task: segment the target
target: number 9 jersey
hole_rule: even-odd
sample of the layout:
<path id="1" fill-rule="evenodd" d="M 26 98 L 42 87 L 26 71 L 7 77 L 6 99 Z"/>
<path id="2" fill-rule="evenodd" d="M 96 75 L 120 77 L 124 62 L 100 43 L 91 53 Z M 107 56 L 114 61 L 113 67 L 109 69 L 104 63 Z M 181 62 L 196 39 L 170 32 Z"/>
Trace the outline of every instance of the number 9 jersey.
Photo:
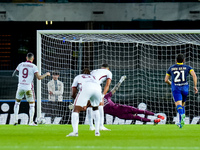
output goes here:
<path id="1" fill-rule="evenodd" d="M 38 72 L 38 70 L 37 66 L 29 61 L 25 61 L 27 62 L 23 62 L 18 65 L 16 69 L 18 72 L 19 70 L 18 86 L 19 89 L 30 90 L 31 90 L 32 85 L 30 84 L 32 83 L 34 78 L 34 74 Z"/>
<path id="2" fill-rule="evenodd" d="M 167 74 L 169 77 L 170 75 L 172 79 L 172 83 L 171 85 L 172 91 L 182 88 L 181 90 L 185 90 L 183 88 L 185 85 L 186 89 L 188 89 L 188 85 L 187 78 L 188 74 L 193 70 L 193 68 L 187 65 L 185 65 L 182 63 L 178 63 L 174 65 L 173 65 L 168 69 Z"/>

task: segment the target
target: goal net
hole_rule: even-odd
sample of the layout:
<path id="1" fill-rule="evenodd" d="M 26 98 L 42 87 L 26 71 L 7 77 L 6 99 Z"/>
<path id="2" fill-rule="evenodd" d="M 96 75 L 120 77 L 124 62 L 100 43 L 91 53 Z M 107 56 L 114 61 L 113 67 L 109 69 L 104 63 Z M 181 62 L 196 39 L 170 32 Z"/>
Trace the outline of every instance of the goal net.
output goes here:
<path id="1" fill-rule="evenodd" d="M 70 116 L 71 112 L 68 107 L 71 101 L 71 85 L 75 76 L 81 73 L 81 70 L 86 67 L 90 68 L 92 70 L 100 68 L 103 63 L 109 64 L 113 77 L 110 88 L 111 90 L 119 80 L 122 75 L 126 75 L 128 77 L 116 93 L 113 95 L 112 100 L 116 103 L 124 104 L 136 107 L 140 107 L 140 109 L 146 109 L 153 112 L 163 114 L 167 119 L 160 123 L 176 123 L 178 118 L 171 92 L 171 87 L 164 82 L 165 75 L 168 68 L 175 63 L 177 54 L 182 53 L 185 55 L 185 64 L 193 66 L 198 78 L 200 73 L 200 68 L 199 64 L 200 60 L 200 31 L 178 30 L 153 30 L 149 31 L 123 30 L 96 31 L 86 30 L 75 30 L 67 31 L 65 30 L 43 31 L 38 30 L 37 33 L 37 63 L 40 73 L 44 73 L 48 71 L 51 73 L 55 70 L 59 70 L 59 76 L 58 80 L 62 81 L 64 86 L 63 95 L 63 99 L 60 101 L 52 101 L 48 99 L 49 93 L 47 84 L 53 77 L 48 77 L 37 83 L 37 98 L 38 102 L 37 107 L 37 115 L 38 117 L 42 116 L 46 118 L 47 123 L 60 124 L 69 124 L 71 120 Z M 194 124 L 199 123 L 199 112 L 200 100 L 198 96 L 194 94 L 193 87 L 193 81 L 191 76 L 189 76 L 188 81 L 190 86 L 188 99 L 186 103 L 186 124 L 188 123 Z M 142 124 L 138 121 L 127 121 L 107 115 L 105 117 L 105 123 L 112 124 L 128 123 L 137 124 Z M 86 123 L 86 113 L 81 111 L 80 118 L 80 123 Z"/>

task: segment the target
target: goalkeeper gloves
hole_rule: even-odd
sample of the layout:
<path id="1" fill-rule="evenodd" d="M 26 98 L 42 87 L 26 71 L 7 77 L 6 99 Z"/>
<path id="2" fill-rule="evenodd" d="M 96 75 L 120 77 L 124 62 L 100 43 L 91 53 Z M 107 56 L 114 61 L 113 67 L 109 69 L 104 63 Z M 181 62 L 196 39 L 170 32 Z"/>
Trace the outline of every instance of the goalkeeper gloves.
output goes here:
<path id="1" fill-rule="evenodd" d="M 122 76 L 119 82 L 121 83 L 126 79 L 126 75 Z"/>
<path id="2" fill-rule="evenodd" d="M 73 103 L 69 103 L 71 104 L 67 107 L 71 110 L 74 108 L 74 104 Z"/>

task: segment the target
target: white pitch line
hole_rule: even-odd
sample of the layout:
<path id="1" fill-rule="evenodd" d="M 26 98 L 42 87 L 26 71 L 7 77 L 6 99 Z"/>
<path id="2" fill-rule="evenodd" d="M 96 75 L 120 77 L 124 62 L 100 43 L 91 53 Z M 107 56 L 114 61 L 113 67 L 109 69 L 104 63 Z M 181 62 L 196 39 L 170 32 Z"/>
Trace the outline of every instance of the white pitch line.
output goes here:
<path id="1" fill-rule="evenodd" d="M 28 149 L 33 148 L 38 149 L 36 148 L 41 149 L 39 148 L 46 149 L 136 149 L 134 150 L 150 149 L 157 150 L 155 149 L 164 150 L 180 150 L 178 149 L 183 150 L 200 150 L 200 147 L 170 147 L 160 146 L 162 147 L 156 146 L 127 146 L 129 147 L 123 146 L 125 147 L 119 146 L 110 146 L 112 147 L 106 146 L 43 146 L 39 147 L 35 146 L 0 146 L 2 150 L 3 149 Z"/>

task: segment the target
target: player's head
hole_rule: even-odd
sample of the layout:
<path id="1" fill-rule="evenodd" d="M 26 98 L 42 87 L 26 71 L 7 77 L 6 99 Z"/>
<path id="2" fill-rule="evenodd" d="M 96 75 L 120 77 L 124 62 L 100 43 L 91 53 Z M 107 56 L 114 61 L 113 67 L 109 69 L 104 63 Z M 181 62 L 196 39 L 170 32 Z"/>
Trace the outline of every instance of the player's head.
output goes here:
<path id="1" fill-rule="evenodd" d="M 182 54 L 178 54 L 176 59 L 177 63 L 183 63 L 184 61 L 184 55 Z"/>
<path id="2" fill-rule="evenodd" d="M 29 61 L 33 62 L 34 58 L 34 54 L 30 52 L 29 52 L 26 57 L 27 61 Z"/>
<path id="3" fill-rule="evenodd" d="M 54 80 L 58 80 L 59 75 L 59 71 L 58 70 L 54 70 L 52 73 L 52 76 Z"/>
<path id="4" fill-rule="evenodd" d="M 89 68 L 85 68 L 82 70 L 82 74 L 90 74 L 90 69 Z"/>
<path id="5" fill-rule="evenodd" d="M 109 67 L 108 64 L 102 64 L 101 68 L 104 69 L 108 69 L 109 71 Z"/>

